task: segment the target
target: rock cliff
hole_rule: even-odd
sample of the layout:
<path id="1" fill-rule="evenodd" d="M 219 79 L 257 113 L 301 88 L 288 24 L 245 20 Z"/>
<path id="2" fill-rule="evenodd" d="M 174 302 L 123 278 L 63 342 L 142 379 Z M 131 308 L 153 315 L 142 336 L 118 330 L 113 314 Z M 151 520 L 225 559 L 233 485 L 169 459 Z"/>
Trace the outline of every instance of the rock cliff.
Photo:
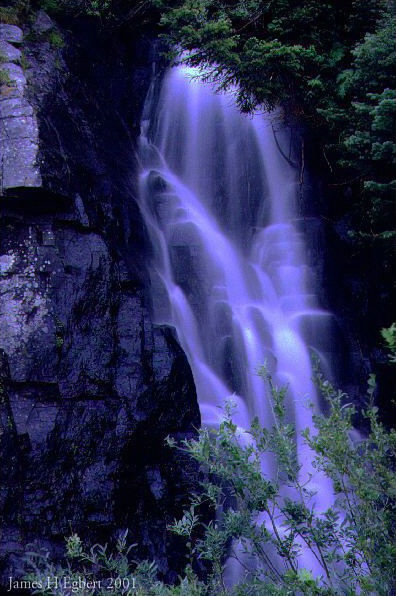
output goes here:
<path id="1" fill-rule="evenodd" d="M 140 554 L 157 560 L 163 574 L 168 574 L 169 538 L 165 525 L 180 511 L 189 482 L 189 462 L 179 462 L 164 444 L 165 435 L 192 433 L 200 421 L 191 371 L 171 329 L 157 327 L 151 322 L 147 288 L 145 231 L 135 202 L 138 166 L 136 149 L 141 111 L 151 76 L 152 44 L 148 36 L 130 30 L 104 33 L 90 20 L 56 24 L 41 11 L 24 31 L 13 25 L 0 24 L 1 80 L 0 108 L 1 164 L 0 325 L 1 421 L 0 450 L 0 503 L 2 522 L 0 556 L 4 575 L 18 568 L 18 559 L 28 541 L 55 548 L 72 529 L 91 539 L 108 539 L 120 529 L 129 527 L 132 542 L 139 542 Z"/>

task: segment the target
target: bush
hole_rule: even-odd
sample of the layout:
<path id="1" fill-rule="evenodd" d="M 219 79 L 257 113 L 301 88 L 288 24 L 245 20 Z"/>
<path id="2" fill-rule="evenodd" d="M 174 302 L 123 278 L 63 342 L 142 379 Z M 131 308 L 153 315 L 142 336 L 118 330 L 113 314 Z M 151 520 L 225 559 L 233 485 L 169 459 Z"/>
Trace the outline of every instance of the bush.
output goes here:
<path id="1" fill-rule="evenodd" d="M 16 9 L 13 7 L 0 7 L 0 23 L 10 24 L 15 25 L 17 25 L 19 21 L 18 17 L 18 13 Z"/>
<path id="2" fill-rule="evenodd" d="M 313 490 L 310 482 L 302 478 L 295 446 L 295 429 L 285 421 L 284 390 L 277 388 L 266 370 L 260 372 L 269 386 L 276 421 L 271 430 L 263 428 L 254 420 L 247 441 L 233 422 L 229 407 L 217 433 L 202 428 L 198 440 L 186 442 L 183 447 L 200 463 L 205 475 L 201 494 L 196 497 L 188 514 L 173 526 L 173 530 L 185 536 L 193 545 L 195 559 L 205 559 L 210 563 L 209 593 L 231 594 L 367 594 L 390 595 L 394 588 L 396 513 L 396 478 L 394 472 L 396 449 L 396 432 L 386 431 L 379 421 L 377 410 L 372 404 L 373 387 L 371 378 L 369 389 L 369 404 L 364 413 L 370 425 L 369 435 L 353 439 L 352 419 L 356 411 L 342 392 L 338 392 L 318 374 L 318 385 L 329 407 L 328 417 L 313 415 L 315 431 L 302 432 L 305 444 L 310 449 L 314 469 L 333 484 L 335 496 L 334 503 L 324 511 L 319 511 L 323 496 Z M 245 569 L 237 586 L 227 591 L 224 587 L 224 555 L 231 544 L 231 555 L 238 559 L 242 555 L 241 568 L 247 566 L 244 560 L 254 560 L 254 569 Z M 209 502 L 216 511 L 223 510 L 221 518 L 204 526 L 204 538 L 194 539 L 194 532 L 200 523 L 198 513 L 204 502 Z M 264 477 L 261 466 L 270 453 L 275 456 L 277 463 L 275 477 Z M 303 564 L 309 554 L 317 567 L 315 576 Z"/>
<path id="3" fill-rule="evenodd" d="M 4 85 L 5 86 L 11 86 L 12 84 L 12 80 L 8 72 L 0 68 L 0 87 Z"/>
<path id="4" fill-rule="evenodd" d="M 111 16 L 111 12 L 112 4 L 111 0 L 39 0 L 40 7 L 51 14 L 63 13 L 77 16 L 86 15 L 96 17 L 107 17 Z"/>

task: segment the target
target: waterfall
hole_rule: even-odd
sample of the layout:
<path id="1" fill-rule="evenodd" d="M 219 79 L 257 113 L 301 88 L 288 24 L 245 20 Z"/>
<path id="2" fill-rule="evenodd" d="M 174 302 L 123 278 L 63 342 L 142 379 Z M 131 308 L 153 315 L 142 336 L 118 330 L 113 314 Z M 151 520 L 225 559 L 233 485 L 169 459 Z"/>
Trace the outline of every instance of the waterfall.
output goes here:
<path id="1" fill-rule="evenodd" d="M 329 372 L 331 316 L 318 305 L 312 271 L 308 263 L 304 236 L 297 208 L 299 192 L 298 173 L 285 156 L 288 151 L 286 135 L 277 113 L 243 116 L 236 108 L 232 94 L 215 94 L 210 85 L 198 80 L 196 69 L 180 66 L 169 69 L 157 98 L 153 81 L 145 105 L 141 129 L 140 150 L 141 166 L 139 202 L 151 243 L 150 269 L 153 309 L 156 324 L 173 326 L 193 372 L 203 424 L 216 427 L 224 415 L 224 403 L 231 397 L 236 406 L 234 421 L 242 429 L 248 428 L 254 415 L 268 428 L 274 422 L 271 404 L 264 382 L 256 372 L 265 362 L 277 384 L 288 387 L 286 403 L 288 421 L 295 425 L 301 482 L 309 480 L 311 489 L 319 493 L 319 510 L 324 511 L 334 503 L 331 482 L 313 469 L 310 452 L 300 437 L 301 430 L 312 425 L 308 402 L 319 412 L 320 406 L 312 375 L 310 352 L 314 352 Z M 314 572 L 320 572 L 311 554 L 303 549 L 303 564 Z M 231 585 L 240 572 L 231 562 L 227 579 Z M 263 463 L 263 473 L 272 475 L 272 458 Z"/>
<path id="2" fill-rule="evenodd" d="M 246 429 L 254 415 L 267 427 L 274 421 L 264 382 L 257 374 L 258 367 L 266 362 L 277 384 L 288 386 L 287 414 L 298 433 L 311 424 L 311 413 L 306 406 L 307 400 L 319 411 L 318 397 L 312 381 L 310 354 L 312 350 L 325 362 L 327 357 L 322 348 L 331 317 L 318 304 L 297 212 L 299 189 L 296 171 L 278 148 L 285 134 L 276 113 L 250 117 L 239 114 L 231 94 L 215 94 L 210 85 L 198 81 L 194 69 L 180 66 L 168 70 L 157 100 L 152 86 L 146 102 L 142 124 L 141 149 L 140 206 L 151 242 L 151 277 L 153 308 L 156 323 L 174 326 L 179 341 L 189 360 L 194 376 L 203 424 L 216 426 L 221 418 L 225 400 L 231 396 L 237 406 L 236 423 Z M 302 442 L 297 447 L 303 475 L 313 474 L 310 456 Z M 331 503 L 331 491 L 329 486 L 321 495 L 321 508 L 326 509 Z M 322 485 L 325 479 L 319 478 L 316 482 Z"/>

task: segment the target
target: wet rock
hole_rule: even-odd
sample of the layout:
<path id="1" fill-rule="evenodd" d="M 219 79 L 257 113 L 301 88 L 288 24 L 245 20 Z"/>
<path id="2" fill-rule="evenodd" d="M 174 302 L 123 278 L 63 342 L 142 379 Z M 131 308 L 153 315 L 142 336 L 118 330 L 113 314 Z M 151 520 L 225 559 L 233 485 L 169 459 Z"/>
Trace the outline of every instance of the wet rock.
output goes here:
<path id="1" fill-rule="evenodd" d="M 22 68 L 18 65 L 11 62 L 6 62 L 8 63 L 3 63 L 1 67 L 3 72 L 5 72 L 8 76 L 10 80 L 8 87 L 11 91 L 3 91 L 2 95 L 8 96 L 14 93 L 16 96 L 20 96 L 23 92 L 24 88 L 26 85 L 26 79 L 23 72 Z"/>
<path id="2" fill-rule="evenodd" d="M 18 27 L 10 25 L 0 25 L 0 52 L 10 61 L 0 65 L 2 70 L 10 81 L 0 87 L 0 195 L 8 189 L 20 187 L 36 187 L 41 185 L 41 176 L 36 162 L 38 149 L 38 126 L 36 117 L 31 106 L 25 96 L 26 78 L 22 69 L 16 62 L 21 58 L 21 51 L 9 43 L 22 43 L 22 32 Z"/>
<path id="3" fill-rule="evenodd" d="M 18 27 L 14 25 L 6 24 L 0 24 L 0 40 L 4 40 L 11 43 L 17 44 L 21 44 L 23 40 L 23 34 L 22 30 Z"/>
<path id="4" fill-rule="evenodd" d="M 2 61 L 6 61 L 15 62 L 20 60 L 22 55 L 21 51 L 3 39 L 2 41 L 0 38 L 0 56 L 6 59 Z"/>
<path id="5" fill-rule="evenodd" d="M 5 99 L 1 100 L 0 107 L 1 112 L 1 116 L 5 121 L 5 126 L 7 121 L 6 119 L 17 118 L 25 118 L 33 115 L 33 110 L 31 105 L 24 98 L 20 97 L 15 97 L 13 98 Z M 7 138 L 3 140 L 7 143 Z"/>
<path id="6" fill-rule="evenodd" d="M 18 444 L 16 428 L 14 418 L 9 399 L 8 385 L 10 380 L 10 372 L 7 354 L 3 349 L 0 349 L 0 459 L 1 463 L 0 470 L 0 519 L 4 520 L 4 516 L 12 509 L 12 499 L 17 499 L 17 494 L 15 491 L 18 481 L 18 475 L 20 459 L 20 452 Z"/>
<path id="7" fill-rule="evenodd" d="M 39 10 L 35 21 L 32 28 L 36 34 L 41 35 L 45 33 L 54 28 L 54 23 L 47 13 L 46 14 L 43 10 Z"/>

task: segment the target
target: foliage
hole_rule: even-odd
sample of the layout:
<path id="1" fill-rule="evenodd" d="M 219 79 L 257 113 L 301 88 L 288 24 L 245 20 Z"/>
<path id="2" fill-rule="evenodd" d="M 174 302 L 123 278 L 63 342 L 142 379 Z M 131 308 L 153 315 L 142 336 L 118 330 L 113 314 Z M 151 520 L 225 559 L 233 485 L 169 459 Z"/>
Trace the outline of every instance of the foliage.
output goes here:
<path id="1" fill-rule="evenodd" d="M 314 415 L 315 432 L 304 430 L 303 436 L 312 453 L 314 468 L 333 484 L 336 498 L 333 505 L 320 512 L 321 496 L 314 493 L 309 483 L 300 478 L 302 468 L 295 450 L 295 428 L 287 423 L 284 404 L 285 390 L 276 388 L 264 368 L 261 372 L 269 386 L 276 423 L 270 430 L 263 428 L 255 421 L 250 431 L 250 440 L 246 442 L 228 412 L 217 434 L 203 429 L 198 440 L 186 443 L 185 447 L 201 464 L 207 475 L 203 483 L 203 491 L 194 501 L 195 515 L 204 501 L 211 503 L 214 509 L 223 511 L 222 518 L 205 526 L 205 537 L 195 541 L 195 556 L 210 561 L 212 570 L 210 593 L 225 593 L 223 572 L 224 552 L 231 543 L 235 558 L 256 560 L 256 569 L 245 572 L 246 577 L 232 593 L 239 594 L 387 594 L 391 593 L 396 555 L 395 541 L 396 523 L 396 478 L 394 472 L 396 449 L 396 433 L 386 431 L 378 421 L 376 408 L 370 404 L 364 413 L 372 428 L 368 436 L 352 439 L 354 407 L 345 402 L 347 396 L 334 390 L 328 382 L 318 377 L 319 387 L 329 409 L 328 417 Z M 275 478 L 268 478 L 261 472 L 262 464 L 268 457 L 268 452 L 273 453 L 277 461 Z M 308 552 L 312 555 L 320 570 L 319 577 L 303 565 Z M 182 533 L 176 524 L 174 530 Z"/>
<path id="2" fill-rule="evenodd" d="M 96 20 L 105 28 L 116 28 L 128 23 L 132 29 L 140 26 L 144 23 L 149 23 L 153 32 L 157 28 L 159 16 L 158 12 L 153 6 L 151 0 L 136 0 L 132 2 L 129 0 L 36 0 L 40 7 L 54 15 L 63 14 L 77 18 L 86 16 Z"/>
<path id="3" fill-rule="evenodd" d="M 249 432 L 243 432 L 233 423 L 233 407 L 228 403 L 219 430 L 200 429 L 198 438 L 178 445 L 200 463 L 202 474 L 201 492 L 192 497 L 191 504 L 180 520 L 175 520 L 171 530 L 186 540 L 187 556 L 185 571 L 177 586 L 168 586 L 157 579 L 157 570 L 155 564 L 130 562 L 131 547 L 126 546 L 126 533 L 120 537 L 114 554 L 109 554 L 107 546 L 95 545 L 87 554 L 76 534 L 67 539 L 67 570 L 51 566 L 48 558 L 30 553 L 27 558 L 31 579 L 66 574 L 98 579 L 104 574 L 128 578 L 136 587 L 135 595 L 166 595 L 205 596 L 232 594 L 236 596 L 283 595 L 389 595 L 395 587 L 393 573 L 396 561 L 396 477 L 394 472 L 396 451 L 396 432 L 386 431 L 379 421 L 372 399 L 374 388 L 371 378 L 368 395 L 369 401 L 364 413 L 371 427 L 367 437 L 357 436 L 352 424 L 355 410 L 342 392 L 337 391 L 318 374 L 319 389 L 327 403 L 328 416 L 313 415 L 314 430 L 305 429 L 302 436 L 314 469 L 334 486 L 334 502 L 324 510 L 319 509 L 322 495 L 316 493 L 297 456 L 295 429 L 286 419 L 285 400 L 287 388 L 277 388 L 266 368 L 259 371 L 267 385 L 274 415 L 273 428 L 263 428 L 255 419 Z M 235 586 L 227 586 L 225 567 L 227 556 L 238 560 L 242 570 Z M 263 463 L 276 461 L 272 474 L 263 474 Z M 37 591 L 37 594 L 62 594 L 55 591 Z M 212 511 L 212 521 L 207 522 L 208 512 Z M 167 439 L 170 445 L 175 446 L 173 439 Z M 314 573 L 311 566 L 314 561 L 316 568 Z"/>
<path id="4" fill-rule="evenodd" d="M 6 70 L 0 68 L 0 87 L 4 85 L 5 86 L 11 86 L 13 82 L 9 74 Z M 1 65 L 1 61 L 0 63 Z"/>
<path id="5" fill-rule="evenodd" d="M 55 14 L 63 12 L 73 14 L 91 14 L 95 10 L 96 12 L 99 8 L 99 5 L 103 4 L 103 11 L 108 3 L 106 2 L 101 3 L 100 0 L 72 0 L 68 2 L 64 0 L 39 0 L 39 7 L 51 14 Z"/>
<path id="6" fill-rule="evenodd" d="M 2 3 L 6 5 L 0 6 L 0 23 L 16 25 L 26 22 L 30 13 L 31 8 L 30 4 L 30 0 L 9 0 Z"/>
<path id="7" fill-rule="evenodd" d="M 61 49 L 64 47 L 65 43 L 63 36 L 57 31 L 52 29 L 48 32 L 48 40 L 53 47 L 57 49 Z"/>
<path id="8" fill-rule="evenodd" d="M 120 10 L 117 3 L 112 0 L 37 0 L 39 6 L 50 14 L 56 15 L 59 14 L 65 14 L 77 17 L 86 16 L 96 18 L 112 24 L 122 21 L 129 13 L 134 14 L 143 5 L 148 4 L 144 0 L 136 3 L 136 6 L 130 6 L 127 1 Z"/>
<path id="9" fill-rule="evenodd" d="M 17 12 L 14 7 L 0 7 L 0 23 L 11 24 L 13 25 L 18 24 L 18 16 Z"/>
<path id="10" fill-rule="evenodd" d="M 396 364 L 396 323 L 394 322 L 389 328 L 385 328 L 381 330 L 381 334 L 386 344 L 389 351 L 389 360 L 392 364 Z"/>
<path id="11" fill-rule="evenodd" d="M 80 538 L 77 534 L 73 534 L 66 539 L 66 565 L 57 565 L 51 562 L 48 552 L 37 552 L 33 550 L 26 553 L 26 567 L 28 571 L 23 579 L 36 587 L 32 589 L 32 594 L 51 596 L 69 596 L 71 590 L 81 595 L 104 596 L 111 592 L 119 596 L 200 596 L 203 592 L 204 585 L 196 577 L 190 568 L 186 568 L 185 576 L 181 578 L 178 586 L 167 586 L 157 578 L 158 570 L 155 563 L 147 561 L 137 562 L 131 559 L 130 553 L 136 545 L 127 545 L 127 539 L 128 531 L 120 534 L 114 549 L 110 552 L 107 545 L 96 544 L 86 552 Z"/>
<path id="12" fill-rule="evenodd" d="M 187 50 L 182 59 L 194 66 L 205 66 L 202 77 L 212 81 L 219 90 L 238 84 L 237 100 L 242 111 L 250 111 L 261 105 L 271 109 L 278 105 L 284 106 L 286 118 L 305 122 L 306 127 L 317 134 L 324 162 L 329 168 L 333 183 L 346 188 L 351 185 L 355 199 L 352 209 L 355 237 L 383 241 L 395 236 L 388 223 L 392 221 L 396 186 L 394 173 L 396 156 L 395 133 L 396 121 L 396 25 L 394 3 L 381 0 L 338 2 L 334 0 L 309 0 L 303 3 L 296 0 L 229 0 L 219 3 L 215 0 L 152 0 L 162 13 L 161 21 L 169 47 Z"/>
<path id="13" fill-rule="evenodd" d="M 157 571 L 156 565 L 145 561 L 138 564 L 131 560 L 129 555 L 135 545 L 127 545 L 127 539 L 128 531 L 121 533 L 112 552 L 109 552 L 108 545 L 95 544 L 89 551 L 85 551 L 81 540 L 77 534 L 73 534 L 66 539 L 66 558 L 67 564 L 63 566 L 54 564 L 50 561 L 48 552 L 36 552 L 32 550 L 26 553 L 26 567 L 28 571 L 25 577 L 26 581 L 33 583 L 37 586 L 31 593 L 47 595 L 55 594 L 59 596 L 70 593 L 70 586 L 75 582 L 76 587 L 80 584 L 79 594 L 94 594 L 100 596 L 107 594 L 111 591 L 119 595 L 132 593 L 137 596 L 146 596 L 150 587 L 155 583 Z M 134 590 L 135 582 L 139 582 L 139 587 Z M 59 579 L 56 586 L 55 578 Z M 89 587 L 92 581 L 93 588 Z M 86 586 L 85 590 L 82 581 Z"/>
<path id="14" fill-rule="evenodd" d="M 206 65 L 211 67 L 215 81 L 221 88 L 237 82 L 240 88 L 238 99 L 242 108 L 248 110 L 259 104 L 263 104 L 269 107 L 286 103 L 300 114 L 312 116 L 320 101 L 326 97 L 326 92 L 334 90 L 334 79 L 347 60 L 346 55 L 352 48 L 375 23 L 376 15 L 384 3 L 374 0 L 366 3 L 348 2 L 342 5 L 337 2 L 308 0 L 302 4 L 296 0 L 280 0 L 273 2 L 258 0 L 241 0 L 218 3 L 214 0 L 181 0 L 177 1 L 153 0 L 162 12 L 162 23 L 166 31 L 166 37 L 171 46 L 179 47 L 191 53 L 184 59 L 193 64 Z"/>
<path id="15" fill-rule="evenodd" d="M 360 197 L 358 223 L 362 235 L 369 235 L 373 238 L 385 240 L 394 237 L 395 232 L 389 229 L 389 223 L 393 218 L 393 212 L 396 189 L 395 171 L 396 159 L 396 32 L 396 18 L 390 14 L 381 19 L 375 31 L 366 35 L 365 39 L 352 50 L 353 59 L 350 69 L 342 71 L 338 78 L 337 93 L 330 98 L 326 107 L 320 111 L 326 119 L 330 128 L 337 132 L 341 146 L 336 148 L 335 155 L 344 171 L 357 181 Z M 334 146 L 329 143 L 327 149 L 334 154 Z"/>

